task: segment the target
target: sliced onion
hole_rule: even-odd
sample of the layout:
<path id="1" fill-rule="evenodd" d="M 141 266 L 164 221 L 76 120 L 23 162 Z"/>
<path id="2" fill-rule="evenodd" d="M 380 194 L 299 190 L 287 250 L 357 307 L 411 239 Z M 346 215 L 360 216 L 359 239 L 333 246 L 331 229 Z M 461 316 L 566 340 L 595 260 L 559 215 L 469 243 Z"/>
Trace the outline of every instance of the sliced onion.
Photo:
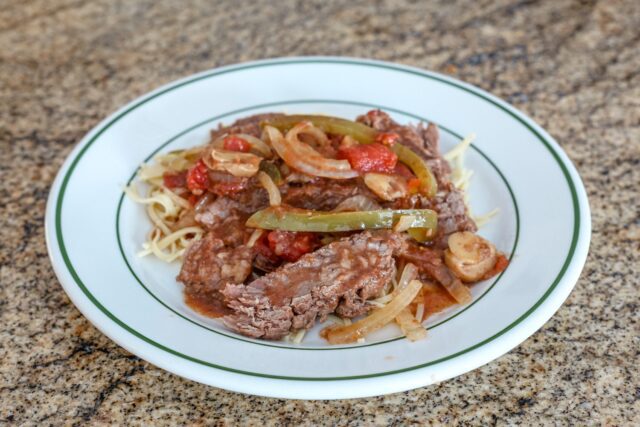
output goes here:
<path id="1" fill-rule="evenodd" d="M 458 278 L 454 278 L 453 280 L 447 283 L 442 283 L 442 284 L 449 294 L 460 304 L 464 304 L 469 303 L 472 299 L 472 297 L 468 287 L 463 284 Z"/>
<path id="2" fill-rule="evenodd" d="M 255 229 L 252 233 L 246 245 L 246 246 L 250 248 L 253 247 L 260 237 L 263 235 L 264 231 L 263 229 Z"/>
<path id="3" fill-rule="evenodd" d="M 262 159 L 254 154 L 223 150 L 212 148 L 210 154 L 211 158 L 207 166 L 214 170 L 223 171 L 227 172 L 236 177 L 249 177 L 253 176 L 258 172 L 260 163 Z"/>
<path id="4" fill-rule="evenodd" d="M 347 179 L 357 177 L 358 173 L 352 169 L 348 161 L 325 158 L 310 146 L 300 141 L 296 136 L 300 131 L 299 124 L 289 131 L 286 138 L 275 128 L 267 125 L 265 129 L 272 146 L 281 158 L 291 167 L 309 175 L 337 179 Z M 307 127 L 311 125 L 302 123 Z"/>
<path id="5" fill-rule="evenodd" d="M 393 231 L 397 232 L 401 232 L 406 231 L 412 227 L 414 221 L 415 221 L 416 217 L 412 215 L 401 215 L 399 219 L 393 228 Z"/>
<path id="6" fill-rule="evenodd" d="M 400 278 L 396 287 L 396 290 L 400 290 L 406 287 L 410 281 L 415 280 L 418 275 L 418 269 L 415 265 L 411 263 L 407 263 L 402 271 Z"/>
<path id="7" fill-rule="evenodd" d="M 411 303 L 422 287 L 422 283 L 416 280 L 412 280 L 404 289 L 400 290 L 388 304 L 381 308 L 374 311 L 366 317 L 350 325 L 338 326 L 331 326 L 323 330 L 322 334 L 330 344 L 342 344 L 354 342 L 370 333 L 383 327 L 387 324 L 395 319 L 402 311 L 406 307 Z"/>
<path id="8" fill-rule="evenodd" d="M 237 137 L 247 142 L 251 147 L 252 152 L 266 158 L 271 158 L 273 155 L 271 148 L 263 141 L 259 138 L 248 134 L 233 134 L 233 136 Z M 231 135 L 227 134 L 224 134 L 212 142 L 210 146 L 211 148 L 220 149 L 224 149 L 224 140 Z"/>
<path id="9" fill-rule="evenodd" d="M 343 201 L 332 210 L 336 212 L 357 211 L 363 211 L 380 210 L 381 206 L 369 197 L 362 195 L 357 195 L 348 198 Z"/>
<path id="10" fill-rule="evenodd" d="M 405 307 L 395 318 L 396 322 L 400 327 L 402 331 L 405 335 L 408 340 L 412 341 L 417 341 L 426 337 L 427 332 L 423 325 L 413 316 L 409 308 Z"/>
<path id="11" fill-rule="evenodd" d="M 279 206 L 281 203 L 281 194 L 278 188 L 273 181 L 269 175 L 262 171 L 258 171 L 257 177 L 262 186 L 264 187 L 268 194 L 270 206 Z"/>

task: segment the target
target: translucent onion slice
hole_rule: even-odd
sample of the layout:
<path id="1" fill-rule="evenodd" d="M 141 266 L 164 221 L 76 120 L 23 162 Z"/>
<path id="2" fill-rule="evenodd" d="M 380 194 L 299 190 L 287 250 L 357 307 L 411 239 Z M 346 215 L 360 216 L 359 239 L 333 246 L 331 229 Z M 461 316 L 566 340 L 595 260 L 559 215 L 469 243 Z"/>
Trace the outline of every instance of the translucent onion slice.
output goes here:
<path id="1" fill-rule="evenodd" d="M 310 146 L 300 141 L 297 137 L 300 130 L 297 126 L 287 133 L 286 139 L 276 128 L 267 125 L 265 129 L 272 146 L 279 156 L 284 160 L 286 164 L 295 169 L 308 175 L 324 177 L 334 179 L 347 179 L 357 177 L 358 173 L 352 169 L 348 161 L 331 159 L 324 157 Z M 301 125 L 309 126 L 309 123 Z"/>
<path id="2" fill-rule="evenodd" d="M 342 344 L 355 342 L 372 332 L 381 328 L 396 318 L 402 311 L 406 307 L 411 303 L 422 287 L 422 283 L 416 280 L 412 280 L 405 288 L 399 291 L 387 305 L 374 311 L 366 317 L 350 325 L 336 326 L 331 326 L 323 330 L 322 334 L 330 344 Z"/>
<path id="3" fill-rule="evenodd" d="M 237 137 L 246 141 L 251 147 L 252 152 L 266 158 L 270 158 L 274 155 L 271 149 L 265 142 L 260 139 L 248 134 L 233 134 L 233 136 Z M 225 138 L 229 137 L 229 134 L 224 134 L 211 143 L 212 148 L 220 149 L 224 149 L 224 142 Z"/>
<path id="4" fill-rule="evenodd" d="M 413 263 L 408 263 L 405 265 L 395 290 L 402 290 L 407 286 L 409 282 L 417 278 L 418 274 L 418 269 Z"/>
<path id="5" fill-rule="evenodd" d="M 255 229 L 252 233 L 246 245 L 246 246 L 250 248 L 253 247 L 258 240 L 263 235 L 264 231 L 263 229 Z"/>
<path id="6" fill-rule="evenodd" d="M 458 278 L 454 278 L 452 281 L 447 284 L 442 283 L 444 287 L 447 291 L 458 303 L 463 304 L 467 304 L 472 300 L 472 296 L 468 287 L 463 284 Z"/>
<path id="7" fill-rule="evenodd" d="M 411 228 L 415 220 L 415 216 L 407 215 L 402 215 L 394 226 L 393 231 L 397 232 L 401 232 L 406 231 Z"/>
<path id="8" fill-rule="evenodd" d="M 268 193 L 269 200 L 270 206 L 279 206 L 281 203 L 281 194 L 278 188 L 268 174 L 260 170 L 257 175 L 258 180 Z"/>
<path id="9" fill-rule="evenodd" d="M 231 151 L 221 150 L 215 148 L 211 150 L 211 158 L 209 162 L 205 162 L 210 169 L 214 170 L 227 172 L 236 177 L 249 177 L 253 176 L 258 172 L 260 163 L 262 159 L 254 154 Z"/>
<path id="10" fill-rule="evenodd" d="M 369 197 L 362 195 L 356 195 L 346 199 L 339 204 L 332 210 L 335 212 L 361 211 L 365 211 L 380 210 L 381 206 Z"/>
<path id="11" fill-rule="evenodd" d="M 415 318 L 408 307 L 405 307 L 395 318 L 396 322 L 400 327 L 406 338 L 412 341 L 417 341 L 426 337 L 427 332 L 423 325 L 419 322 Z"/>

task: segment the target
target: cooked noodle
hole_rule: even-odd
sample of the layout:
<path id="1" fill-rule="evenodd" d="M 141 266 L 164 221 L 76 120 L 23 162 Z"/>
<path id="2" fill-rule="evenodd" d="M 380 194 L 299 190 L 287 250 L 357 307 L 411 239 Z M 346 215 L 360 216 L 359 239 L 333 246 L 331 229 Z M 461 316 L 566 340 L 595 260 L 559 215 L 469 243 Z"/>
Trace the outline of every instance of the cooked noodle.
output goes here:
<path id="1" fill-rule="evenodd" d="M 470 216 L 479 228 L 483 226 L 499 213 L 499 209 L 496 208 L 485 214 L 481 215 L 474 215 L 470 207 L 468 191 L 473 174 L 473 170 L 467 169 L 464 165 L 464 156 L 467 150 L 475 138 L 475 134 L 471 134 L 466 137 L 458 144 L 443 156 L 447 160 L 451 167 L 451 174 L 453 185 L 462 192 L 464 201 Z"/>
<path id="2" fill-rule="evenodd" d="M 124 189 L 126 195 L 134 202 L 146 205 L 146 212 L 154 227 L 143 244 L 138 256 L 146 256 L 152 254 L 162 261 L 171 262 L 181 258 L 192 241 L 201 239 L 203 232 L 203 228 L 196 226 L 179 227 L 178 221 L 186 211 L 191 209 L 191 205 L 188 201 L 164 186 L 163 177 L 166 172 L 175 173 L 184 170 L 193 165 L 202 147 L 197 147 L 192 149 L 176 151 L 155 157 L 153 164 L 143 164 L 140 168 L 137 177 L 148 186 L 147 197 L 141 196 L 136 186 L 132 184 Z"/>

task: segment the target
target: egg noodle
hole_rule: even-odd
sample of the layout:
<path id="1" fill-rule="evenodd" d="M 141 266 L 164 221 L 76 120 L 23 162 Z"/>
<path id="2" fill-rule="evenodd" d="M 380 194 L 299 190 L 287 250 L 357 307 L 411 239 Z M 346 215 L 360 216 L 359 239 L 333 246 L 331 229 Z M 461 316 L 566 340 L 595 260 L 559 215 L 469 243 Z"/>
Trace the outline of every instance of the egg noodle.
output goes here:
<path id="1" fill-rule="evenodd" d="M 154 157 L 152 164 L 143 164 L 140 168 L 136 177 L 148 187 L 147 197 L 141 196 L 136 185 L 132 184 L 124 189 L 128 197 L 135 202 L 146 205 L 146 213 L 154 226 L 142 246 L 143 250 L 139 252 L 137 256 L 146 256 L 152 254 L 159 259 L 166 262 L 172 262 L 182 257 L 190 243 L 201 238 L 203 234 L 203 228 L 192 225 L 183 228 L 180 222 L 186 212 L 192 208 L 188 200 L 175 193 L 163 185 L 163 176 L 165 172 L 179 172 L 187 169 L 195 163 L 203 147 L 198 147 L 185 150 L 178 150 Z"/>

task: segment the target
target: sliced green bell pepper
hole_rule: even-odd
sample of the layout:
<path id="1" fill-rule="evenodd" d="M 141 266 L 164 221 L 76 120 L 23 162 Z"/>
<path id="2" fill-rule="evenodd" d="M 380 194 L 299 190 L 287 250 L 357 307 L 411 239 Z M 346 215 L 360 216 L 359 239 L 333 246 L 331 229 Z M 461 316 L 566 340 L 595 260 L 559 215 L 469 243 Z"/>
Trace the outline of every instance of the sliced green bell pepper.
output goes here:
<path id="1" fill-rule="evenodd" d="M 410 228 L 420 228 L 435 229 L 437 225 L 437 213 L 428 209 L 384 210 L 345 212 L 325 212 L 305 210 L 293 208 L 274 206 L 256 212 L 246 222 L 246 227 L 275 230 L 317 232 L 339 232 L 369 229 L 391 229 L 400 217 L 406 214 L 415 218 Z"/>
<path id="2" fill-rule="evenodd" d="M 437 191 L 437 183 L 435 178 L 425 160 L 409 148 L 398 143 L 397 143 L 392 146 L 392 150 L 396 153 L 400 161 L 408 166 L 420 181 L 420 191 L 428 197 L 433 197 Z"/>
<path id="3" fill-rule="evenodd" d="M 285 115 L 268 119 L 262 123 L 263 126 L 268 125 L 275 127 L 282 132 L 286 132 L 297 124 L 306 121 L 310 122 L 316 127 L 330 134 L 348 135 L 361 143 L 368 144 L 374 142 L 378 132 L 374 129 L 364 124 L 344 119 L 329 116 L 317 115 Z"/>

